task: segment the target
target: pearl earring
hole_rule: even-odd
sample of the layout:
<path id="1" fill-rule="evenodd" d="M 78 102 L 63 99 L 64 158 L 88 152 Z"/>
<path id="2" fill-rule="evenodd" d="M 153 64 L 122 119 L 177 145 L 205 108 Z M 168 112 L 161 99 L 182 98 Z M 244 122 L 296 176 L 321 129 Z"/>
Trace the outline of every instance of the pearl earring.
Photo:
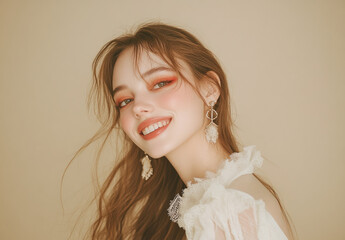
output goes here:
<path id="1" fill-rule="evenodd" d="M 213 109 L 213 108 L 216 103 L 217 102 L 212 101 L 209 103 L 210 109 L 206 112 L 206 116 L 209 120 L 210 118 L 210 123 L 208 125 L 205 129 L 206 140 L 210 143 L 216 143 L 216 142 L 218 138 L 218 126 L 212 121 L 215 120 L 218 116 L 218 115 L 217 111 Z"/>

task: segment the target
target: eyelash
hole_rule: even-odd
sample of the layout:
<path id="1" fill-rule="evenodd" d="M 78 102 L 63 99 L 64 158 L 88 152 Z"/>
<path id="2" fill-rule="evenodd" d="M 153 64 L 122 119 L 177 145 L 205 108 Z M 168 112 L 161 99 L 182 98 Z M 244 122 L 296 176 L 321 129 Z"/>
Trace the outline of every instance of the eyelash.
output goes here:
<path id="1" fill-rule="evenodd" d="M 119 102 L 118 106 L 120 109 L 124 107 L 129 103 L 125 103 L 127 104 L 123 106 L 121 106 L 123 102 L 124 103 L 130 100 L 132 101 L 132 99 L 126 99 L 122 100 L 121 102 Z"/>
<path id="2" fill-rule="evenodd" d="M 165 81 L 160 81 L 156 83 L 153 85 L 152 90 L 156 90 L 164 87 L 172 83 L 175 80 L 163 80 Z M 118 106 L 120 109 L 126 107 L 132 100 L 133 102 L 133 99 L 127 98 L 128 99 L 121 100 L 118 104 Z M 155 87 L 158 86 L 162 84 L 163 83 L 164 85 L 159 87 Z M 121 103 L 126 103 L 125 105 L 121 106 L 123 104 Z"/>
<path id="3" fill-rule="evenodd" d="M 166 81 L 161 81 L 153 85 L 152 89 L 159 89 L 154 87 L 162 83 L 166 83 L 162 86 L 158 88 L 161 88 L 165 86 L 170 84 L 173 80 L 164 80 Z"/>

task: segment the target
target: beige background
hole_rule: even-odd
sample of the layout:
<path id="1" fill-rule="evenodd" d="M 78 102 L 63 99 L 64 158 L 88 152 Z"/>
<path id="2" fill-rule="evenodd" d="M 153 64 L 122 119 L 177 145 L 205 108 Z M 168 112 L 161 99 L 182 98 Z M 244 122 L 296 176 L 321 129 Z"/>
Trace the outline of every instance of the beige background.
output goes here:
<path id="1" fill-rule="evenodd" d="M 92 178 L 93 161 L 97 144 L 93 145 L 73 163 L 65 178 L 62 197 L 65 210 L 63 215 L 60 199 L 60 179 L 63 171 L 73 154 L 98 128 L 98 123 L 86 108 L 86 95 L 90 85 L 92 60 L 102 45 L 119 34 L 144 21 L 158 20 L 184 27 L 196 35 L 218 56 L 229 78 L 239 140 L 244 146 L 255 144 L 267 159 L 261 171 L 276 188 L 292 218 L 301 239 L 345 239 L 344 172 L 345 96 L 345 1 L 218 1 L 204 0 L 144 1 L 24 1 L 0 0 L 0 108 L 1 152 L 0 159 L 0 238 L 8 240 L 17 239 L 66 239 L 82 209 L 86 206 L 92 189 Z M 81 216 L 72 239 L 79 239 L 78 234 L 83 232 L 89 222 L 90 213 Z M 111 146 L 103 157 L 101 172 L 106 172 L 112 157 Z"/>

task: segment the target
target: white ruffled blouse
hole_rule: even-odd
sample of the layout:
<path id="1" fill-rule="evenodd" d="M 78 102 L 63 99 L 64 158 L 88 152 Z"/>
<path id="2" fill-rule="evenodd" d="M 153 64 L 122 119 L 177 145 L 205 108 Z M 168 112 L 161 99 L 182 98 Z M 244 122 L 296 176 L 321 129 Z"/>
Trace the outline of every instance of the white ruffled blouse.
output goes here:
<path id="1" fill-rule="evenodd" d="M 180 227 L 185 228 L 187 239 L 198 240 L 226 239 L 227 240 L 245 240 L 249 239 L 262 240 L 287 240 L 286 236 L 269 212 L 266 210 L 264 201 L 255 199 L 250 195 L 239 190 L 231 189 L 230 184 L 237 178 L 243 175 L 253 173 L 255 169 L 261 167 L 263 160 L 259 151 L 255 150 L 255 146 L 244 147 L 243 152 L 233 153 L 222 164 L 216 173 L 210 172 L 206 172 L 205 179 L 195 178 L 195 183 L 188 182 L 181 198 L 178 194 L 171 202 L 168 210 L 171 220 L 177 222 Z"/>

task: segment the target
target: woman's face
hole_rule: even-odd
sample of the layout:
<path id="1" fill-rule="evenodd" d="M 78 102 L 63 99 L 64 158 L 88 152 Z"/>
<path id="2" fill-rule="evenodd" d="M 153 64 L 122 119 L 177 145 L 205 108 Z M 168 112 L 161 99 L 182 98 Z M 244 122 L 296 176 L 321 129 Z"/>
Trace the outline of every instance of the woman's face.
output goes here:
<path id="1" fill-rule="evenodd" d="M 152 53 L 142 52 L 141 56 L 138 63 L 138 68 L 135 68 L 133 50 L 131 47 L 122 52 L 115 63 L 113 75 L 113 88 L 115 89 L 114 98 L 116 104 L 120 109 L 120 125 L 129 138 L 140 148 L 155 159 L 166 155 L 191 139 L 199 135 L 202 136 L 204 127 L 204 103 L 201 98 L 188 83 L 181 79 L 173 69 L 159 57 Z M 182 73 L 190 83 L 194 84 L 194 79 L 190 70 L 184 62 L 179 62 L 182 66 Z M 138 69 L 145 80 L 138 73 Z"/>

